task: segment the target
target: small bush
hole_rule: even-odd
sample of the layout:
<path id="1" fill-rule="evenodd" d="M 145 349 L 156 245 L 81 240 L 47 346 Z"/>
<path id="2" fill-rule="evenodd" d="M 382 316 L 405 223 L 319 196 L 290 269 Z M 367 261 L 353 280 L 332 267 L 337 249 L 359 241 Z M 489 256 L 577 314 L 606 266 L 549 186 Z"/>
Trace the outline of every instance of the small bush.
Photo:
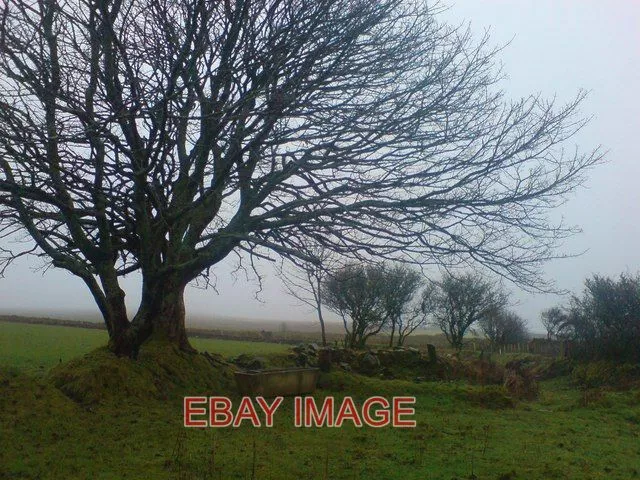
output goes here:
<path id="1" fill-rule="evenodd" d="M 497 385 L 503 383 L 505 376 L 505 372 L 504 368 L 497 364 L 486 360 L 479 359 L 471 362 L 469 366 L 471 379 L 475 379 L 476 382 L 482 385 Z"/>
<path id="2" fill-rule="evenodd" d="M 542 361 L 533 367 L 532 372 L 538 380 L 546 380 L 564 376 L 568 376 L 572 374 L 573 366 L 572 362 L 570 360 L 562 359 L 560 360 L 554 359 L 550 361 Z"/>
<path id="3" fill-rule="evenodd" d="M 524 375 L 513 370 L 507 370 L 504 383 L 505 388 L 514 398 L 530 400 L 537 398 L 539 391 L 538 385 L 532 375 Z"/>
<path id="4" fill-rule="evenodd" d="M 579 401 L 579 406 L 583 407 L 604 406 L 610 406 L 611 402 L 607 398 L 602 388 L 585 388 L 582 392 Z"/>
<path id="5" fill-rule="evenodd" d="M 566 329 L 575 342 L 572 355 L 587 360 L 607 360 L 620 363 L 640 361 L 640 275 L 623 275 L 616 279 L 596 275 L 585 281 L 585 288 L 581 297 L 573 297 L 566 321 Z"/>
<path id="6" fill-rule="evenodd" d="M 572 373 L 572 378 L 574 382 L 586 388 L 594 388 L 606 386 L 622 389 L 628 389 L 640 385 L 640 364 L 620 364 L 610 361 L 599 361 L 597 362 L 584 363 L 575 366 Z"/>
<path id="7" fill-rule="evenodd" d="M 539 393 L 538 385 L 535 379 L 535 375 L 531 367 L 531 362 L 526 359 L 522 359 L 509 362 L 505 365 L 506 370 L 504 384 L 505 389 L 514 397 L 518 399 L 522 399 L 531 400 L 536 398 Z"/>

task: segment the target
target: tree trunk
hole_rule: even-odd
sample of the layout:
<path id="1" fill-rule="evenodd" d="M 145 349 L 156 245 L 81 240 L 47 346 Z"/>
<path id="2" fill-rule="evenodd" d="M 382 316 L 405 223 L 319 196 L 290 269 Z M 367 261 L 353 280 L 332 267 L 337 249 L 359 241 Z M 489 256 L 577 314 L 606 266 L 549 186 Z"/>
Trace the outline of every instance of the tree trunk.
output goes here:
<path id="1" fill-rule="evenodd" d="M 186 285 L 173 285 L 167 289 L 163 289 L 163 294 L 156 301 L 150 315 L 151 331 L 153 338 L 164 340 L 177 345 L 183 350 L 194 350 L 189 343 L 186 333 L 185 318 L 184 291 Z"/>
<path id="2" fill-rule="evenodd" d="M 317 310 L 319 320 L 321 329 L 321 336 L 322 344 L 323 346 L 327 346 L 326 333 L 325 325 L 322 313 L 321 307 L 322 306 L 318 305 Z"/>
<path id="3" fill-rule="evenodd" d="M 394 336 L 396 327 L 396 323 L 395 320 L 392 320 L 391 330 L 390 334 L 390 338 L 389 347 L 392 348 L 393 346 Z"/>
<path id="4" fill-rule="evenodd" d="M 143 297 L 138 311 L 132 322 L 127 322 L 126 327 L 122 329 L 122 321 L 119 322 L 120 328 L 113 332 L 109 344 L 111 350 L 119 356 L 127 356 L 131 358 L 137 358 L 139 350 L 143 343 L 152 338 L 176 345 L 183 351 L 194 351 L 189 342 L 186 334 L 185 319 L 184 290 L 187 283 L 168 278 L 152 284 L 146 281 L 143 290 Z"/>
<path id="5" fill-rule="evenodd" d="M 316 292 L 319 292 L 315 295 L 316 299 L 316 307 L 321 329 L 322 345 L 327 347 L 326 332 L 325 325 L 323 316 L 322 311 L 322 305 L 321 298 L 319 293 L 321 288 L 321 281 L 318 277 L 316 288 L 317 288 Z"/>

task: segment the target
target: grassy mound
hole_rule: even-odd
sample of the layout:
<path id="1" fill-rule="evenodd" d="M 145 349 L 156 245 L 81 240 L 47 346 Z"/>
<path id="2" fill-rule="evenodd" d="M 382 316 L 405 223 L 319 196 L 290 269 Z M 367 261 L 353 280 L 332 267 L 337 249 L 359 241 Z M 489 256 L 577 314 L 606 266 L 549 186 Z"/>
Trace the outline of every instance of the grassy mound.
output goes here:
<path id="1" fill-rule="evenodd" d="M 232 369 L 219 359 L 208 354 L 197 354 L 180 351 L 177 347 L 164 343 L 155 341 L 144 344 L 137 360 L 116 357 L 105 346 L 67 363 L 54 367 L 49 374 L 49 378 L 57 388 L 74 401 L 86 405 L 116 401 L 156 399 L 162 400 L 187 394 L 195 395 L 200 394 L 229 393 L 233 378 Z"/>
<path id="2" fill-rule="evenodd" d="M 0 411 L 10 417 L 17 424 L 32 416 L 37 411 L 46 414 L 72 415 L 76 413 L 78 407 L 49 383 L 21 373 L 17 369 L 0 368 Z"/>
<path id="3" fill-rule="evenodd" d="M 472 405 L 484 408 L 496 410 L 502 409 L 515 408 L 517 401 L 511 396 L 509 391 L 505 387 L 494 385 L 490 385 L 485 387 L 469 386 L 460 389 L 459 398 L 468 402 Z"/>

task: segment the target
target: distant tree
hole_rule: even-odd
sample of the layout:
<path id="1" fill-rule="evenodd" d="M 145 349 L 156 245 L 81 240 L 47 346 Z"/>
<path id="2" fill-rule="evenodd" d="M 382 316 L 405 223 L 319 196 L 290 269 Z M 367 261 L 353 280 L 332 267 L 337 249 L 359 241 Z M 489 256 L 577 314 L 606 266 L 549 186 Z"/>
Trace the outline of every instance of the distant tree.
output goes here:
<path id="1" fill-rule="evenodd" d="M 398 337 L 397 345 L 400 346 L 404 345 L 405 339 L 416 330 L 423 327 L 427 326 L 431 317 L 430 316 L 430 312 L 424 312 L 425 299 L 430 297 L 435 286 L 432 282 L 426 284 L 421 293 L 417 305 L 412 303 L 398 319 L 397 323 Z"/>
<path id="2" fill-rule="evenodd" d="M 458 276 L 447 274 L 432 288 L 424 291 L 421 306 L 422 313 L 431 317 L 430 322 L 441 330 L 444 334 L 451 346 L 458 350 L 462 349 L 464 336 L 472 326 L 493 312 L 503 307 L 506 301 L 504 296 L 494 283 L 477 274 L 468 273 Z"/>
<path id="3" fill-rule="evenodd" d="M 602 358 L 617 361 L 640 361 L 640 275 L 631 275 L 623 274 L 617 279 L 596 275 L 585 281 L 585 287 L 581 296 L 573 296 L 569 310 L 568 323 L 572 330 L 573 339 L 578 343 L 578 350 L 584 355 L 590 358 Z"/>
<path id="4" fill-rule="evenodd" d="M 346 333 L 345 345 L 350 348 L 363 348 L 368 338 L 380 332 L 385 327 L 388 317 L 384 303 L 384 294 L 386 286 L 385 268 L 381 265 L 369 264 L 347 264 L 334 272 L 326 279 L 323 286 L 322 295 L 323 302 L 327 307 L 341 316 Z"/>
<path id="5" fill-rule="evenodd" d="M 417 312 L 413 301 L 423 281 L 422 276 L 410 267 L 406 265 L 399 264 L 385 269 L 384 274 L 385 278 L 383 296 L 384 309 L 388 320 L 387 325 L 390 337 L 388 346 L 393 346 L 396 330 L 398 334 L 398 345 L 402 345 L 406 337 L 421 325 L 419 312 Z"/>
<path id="6" fill-rule="evenodd" d="M 541 322 L 545 328 L 547 333 L 547 339 L 549 340 L 561 337 L 566 336 L 569 325 L 568 321 L 569 317 L 568 313 L 561 307 L 552 307 L 540 313 Z"/>
<path id="7" fill-rule="evenodd" d="M 493 346 L 498 346 L 519 343 L 527 341 L 530 336 L 527 327 L 526 321 L 516 313 L 504 308 L 496 308 L 488 311 L 479 321 L 479 325 L 481 330 Z"/>
<path id="8" fill-rule="evenodd" d="M 279 275 L 288 293 L 300 302 L 314 309 L 320 326 L 322 346 L 327 346 L 326 330 L 322 307 L 322 285 L 334 263 L 331 251 L 319 245 L 305 246 L 305 259 L 293 259 L 290 265 L 281 267 L 279 271 Z"/>
<path id="9" fill-rule="evenodd" d="M 427 324 L 428 317 L 423 314 L 420 309 L 413 309 L 403 314 L 398 320 L 397 325 L 398 336 L 397 339 L 397 346 L 403 346 L 408 336 L 418 329 L 426 326 Z"/>
<path id="10" fill-rule="evenodd" d="M 514 312 L 510 311 L 506 311 L 502 320 L 502 331 L 499 340 L 503 345 L 508 344 L 522 343 L 526 342 L 530 339 L 531 335 L 528 329 L 527 322 L 526 320 Z"/>
<path id="11" fill-rule="evenodd" d="M 486 36 L 475 42 L 468 31 L 450 27 L 438 18 L 440 8 L 422 0 L 226 0 L 120 0 L 114 1 L 13 0 L 0 2 L 0 237 L 27 238 L 27 245 L 0 250 L 0 271 L 18 257 L 31 254 L 80 278 L 90 291 L 104 319 L 113 353 L 135 357 L 142 343 L 152 336 L 191 350 L 185 328 L 184 290 L 195 279 L 207 280 L 217 264 L 234 252 L 262 257 L 274 254 L 304 260 L 300 247 L 308 238 L 322 238 L 324 247 L 354 260 L 404 257 L 442 265 L 475 260 L 526 286 L 541 286 L 540 263 L 557 256 L 552 247 L 575 230 L 552 224 L 546 214 L 583 180 L 584 171 L 599 161 L 599 152 L 567 156 L 562 144 L 586 123 L 576 115 L 584 93 L 560 107 L 535 95 L 510 101 L 499 89 L 498 48 L 491 49 Z M 121 278 L 136 271 L 141 275 L 141 302 L 132 316 L 127 312 Z"/>

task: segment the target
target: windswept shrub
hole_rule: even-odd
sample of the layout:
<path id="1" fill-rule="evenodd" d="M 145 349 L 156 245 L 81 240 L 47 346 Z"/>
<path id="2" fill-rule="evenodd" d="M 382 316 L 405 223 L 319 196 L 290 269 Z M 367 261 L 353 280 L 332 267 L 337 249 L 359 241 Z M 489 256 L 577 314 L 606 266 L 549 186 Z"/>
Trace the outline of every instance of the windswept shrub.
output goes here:
<path id="1" fill-rule="evenodd" d="M 640 365 L 627 363 L 623 364 L 618 364 L 612 361 L 597 361 L 578 365 L 573 369 L 572 378 L 574 382 L 586 388 L 595 388 L 607 386 L 622 389 L 627 389 L 640 384 Z"/>
<path id="2" fill-rule="evenodd" d="M 516 313 L 503 307 L 494 309 L 480 319 L 479 324 L 481 330 L 489 341 L 494 346 L 500 346 L 510 344 L 523 343 L 529 340 L 530 335 L 527 329 L 526 321 Z"/>
<path id="3" fill-rule="evenodd" d="M 572 299 L 567 321 L 568 328 L 576 343 L 574 350 L 576 356 L 589 359 L 611 360 L 619 363 L 640 361 L 640 275 L 632 276 L 623 274 L 617 280 L 596 275 L 586 280 L 583 295 Z"/>

